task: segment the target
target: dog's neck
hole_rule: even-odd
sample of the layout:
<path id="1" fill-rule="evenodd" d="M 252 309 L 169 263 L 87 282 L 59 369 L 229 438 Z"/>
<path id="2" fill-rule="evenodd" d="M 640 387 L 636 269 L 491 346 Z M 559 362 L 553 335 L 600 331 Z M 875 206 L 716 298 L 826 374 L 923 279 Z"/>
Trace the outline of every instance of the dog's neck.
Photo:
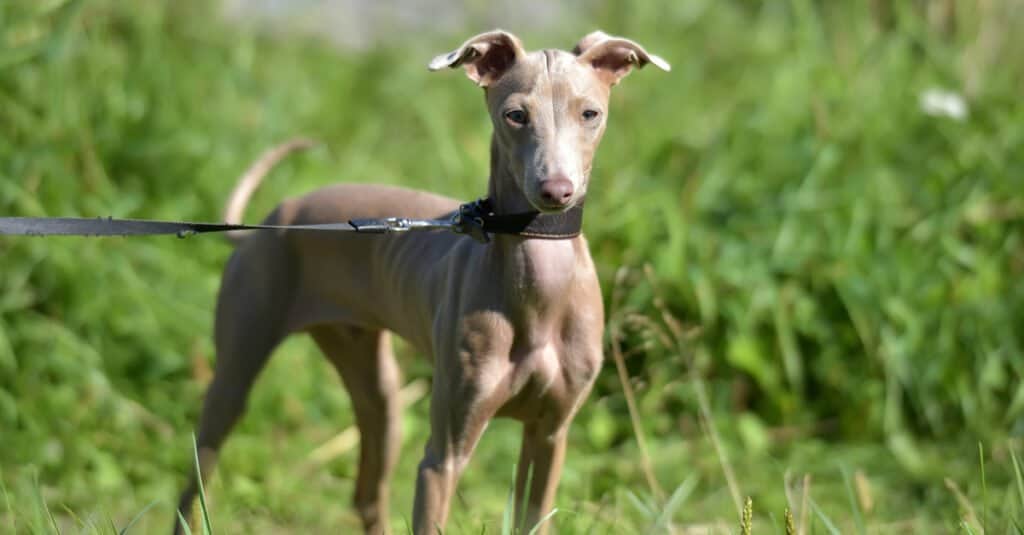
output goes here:
<path id="1" fill-rule="evenodd" d="M 503 151 L 498 144 L 496 140 L 492 134 L 490 165 L 490 173 L 488 187 L 488 197 L 496 214 L 507 214 L 527 212 L 536 210 L 529 202 L 519 187 L 514 176 L 511 171 Z"/>
<path id="2" fill-rule="evenodd" d="M 576 271 L 580 248 L 585 246 L 580 236 L 568 239 L 540 239 L 514 235 L 494 234 L 490 245 L 492 258 L 500 264 L 504 277 L 504 287 L 533 312 L 542 312 L 552 304 L 561 303 L 571 287 Z M 509 214 L 535 210 L 522 192 L 504 159 L 504 154 L 492 139 L 491 165 L 488 192 L 495 214 Z"/>

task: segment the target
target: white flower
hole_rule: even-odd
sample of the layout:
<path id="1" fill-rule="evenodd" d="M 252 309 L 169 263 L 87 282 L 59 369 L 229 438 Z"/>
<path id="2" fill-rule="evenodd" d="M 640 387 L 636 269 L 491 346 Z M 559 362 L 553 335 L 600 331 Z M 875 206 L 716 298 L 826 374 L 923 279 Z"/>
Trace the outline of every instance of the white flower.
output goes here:
<path id="1" fill-rule="evenodd" d="M 958 93 L 950 91 L 934 88 L 925 90 L 921 94 L 919 100 L 922 111 L 926 114 L 931 116 L 948 117 L 958 121 L 962 121 L 966 119 L 968 115 L 967 105 L 962 95 Z"/>

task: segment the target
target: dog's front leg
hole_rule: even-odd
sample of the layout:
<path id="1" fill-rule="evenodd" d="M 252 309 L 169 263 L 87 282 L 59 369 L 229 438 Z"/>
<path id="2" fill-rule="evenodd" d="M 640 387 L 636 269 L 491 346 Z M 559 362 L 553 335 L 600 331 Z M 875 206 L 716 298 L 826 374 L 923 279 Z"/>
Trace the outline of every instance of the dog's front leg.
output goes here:
<path id="1" fill-rule="evenodd" d="M 437 370 L 435 374 L 431 403 L 431 431 L 418 472 L 413 518 L 414 534 L 419 535 L 436 535 L 442 533 L 447 519 L 451 500 L 459 478 L 488 422 L 496 410 L 493 401 L 493 388 L 484 389 L 477 378 L 464 377 L 459 374 L 448 375 Z"/>
<path id="2" fill-rule="evenodd" d="M 515 507 L 516 522 L 519 526 L 521 533 L 529 533 L 552 508 L 565 456 L 568 430 L 568 423 L 555 427 L 544 421 L 524 423 L 523 437 L 516 482 Z M 536 532 L 542 534 L 547 533 L 548 521 Z M 529 495 L 525 495 L 529 480 Z"/>
<path id="3" fill-rule="evenodd" d="M 567 331 L 576 343 L 567 346 L 560 361 L 562 381 L 555 381 L 546 393 L 546 402 L 533 418 L 524 421 L 522 443 L 516 481 L 515 504 L 515 519 L 521 533 L 530 533 L 543 520 L 543 524 L 535 532 L 542 535 L 548 533 L 551 520 L 544 520 L 552 509 L 566 453 L 569 428 L 579 408 L 589 395 L 603 360 L 601 349 L 602 333 L 599 321 L 596 329 L 588 322 L 573 323 Z M 601 311 L 599 301 L 592 309 Z M 584 319 L 591 320 L 602 316 L 588 316 Z"/>

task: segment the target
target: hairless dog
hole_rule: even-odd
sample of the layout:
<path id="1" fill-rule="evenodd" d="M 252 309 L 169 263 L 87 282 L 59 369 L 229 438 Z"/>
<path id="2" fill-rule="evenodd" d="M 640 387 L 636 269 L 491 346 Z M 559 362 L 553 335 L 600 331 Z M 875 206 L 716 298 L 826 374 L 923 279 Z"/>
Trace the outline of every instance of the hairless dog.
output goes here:
<path id="1" fill-rule="evenodd" d="M 430 434 L 418 469 L 412 527 L 416 534 L 436 533 L 444 528 L 457 482 L 489 420 L 498 416 L 515 418 L 524 424 L 515 490 L 516 517 L 529 530 L 551 510 L 564 458 L 569 425 L 591 388 L 602 363 L 603 307 L 599 284 L 585 238 L 572 228 L 566 233 L 496 235 L 487 243 L 447 232 L 375 236 L 346 233 L 266 232 L 231 238 L 238 246 L 226 266 L 216 308 L 215 335 L 216 363 L 198 427 L 197 445 L 203 477 L 213 470 L 219 448 L 243 412 L 251 386 L 273 350 L 289 333 L 308 332 L 337 370 L 350 395 L 361 439 L 354 503 L 367 534 L 388 533 L 388 486 L 400 447 L 399 374 L 388 333 L 399 335 L 432 360 L 434 371 L 430 410 Z M 533 214 L 539 221 L 580 209 L 588 187 L 593 157 L 606 126 L 609 90 L 634 68 L 650 63 L 668 71 L 668 64 L 633 41 L 595 32 L 584 37 L 572 52 L 556 50 L 525 51 L 517 37 L 501 30 L 480 34 L 429 63 L 430 70 L 463 67 L 468 77 L 482 87 L 493 126 L 488 202 L 494 214 Z M 264 221 L 268 224 L 310 224 L 379 217 L 436 218 L 457 210 L 459 202 L 430 193 L 386 186 L 342 184 L 282 202 Z M 228 204 L 228 222 L 240 221 L 245 203 L 273 162 L 306 143 L 300 141 L 271 151 L 244 176 Z M 181 497 L 178 510 L 187 516 L 198 485 L 193 477 Z"/>

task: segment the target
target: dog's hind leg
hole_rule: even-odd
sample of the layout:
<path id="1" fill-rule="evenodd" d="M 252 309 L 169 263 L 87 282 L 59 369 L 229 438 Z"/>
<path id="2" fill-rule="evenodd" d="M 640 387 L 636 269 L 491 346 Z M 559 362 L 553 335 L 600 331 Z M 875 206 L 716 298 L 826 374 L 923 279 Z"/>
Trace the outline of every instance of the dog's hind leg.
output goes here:
<path id="1" fill-rule="evenodd" d="M 313 338 L 337 370 L 350 396 L 360 434 L 360 459 L 353 501 L 366 533 L 376 535 L 388 533 L 389 495 L 388 487 L 400 447 L 400 402 L 398 394 L 400 383 L 400 371 L 392 352 L 389 333 L 344 326 L 323 325 L 310 329 Z"/>
<path id="2" fill-rule="evenodd" d="M 196 443 L 202 477 L 205 482 L 214 469 L 220 448 L 236 423 L 244 413 L 250 389 L 275 348 L 287 334 L 287 309 L 292 296 L 287 257 L 270 253 L 260 258 L 245 258 L 245 254 L 235 253 L 227 267 L 218 300 L 215 330 L 216 361 L 213 379 L 207 390 L 198 428 Z M 194 471 L 190 470 L 189 481 L 179 500 L 178 511 L 191 523 L 191 508 L 199 486 Z M 259 265 L 258 269 L 240 269 L 242 265 Z M 183 530 L 176 519 L 175 534 Z M 272 253 L 280 252 L 271 247 L 264 247 Z"/>

